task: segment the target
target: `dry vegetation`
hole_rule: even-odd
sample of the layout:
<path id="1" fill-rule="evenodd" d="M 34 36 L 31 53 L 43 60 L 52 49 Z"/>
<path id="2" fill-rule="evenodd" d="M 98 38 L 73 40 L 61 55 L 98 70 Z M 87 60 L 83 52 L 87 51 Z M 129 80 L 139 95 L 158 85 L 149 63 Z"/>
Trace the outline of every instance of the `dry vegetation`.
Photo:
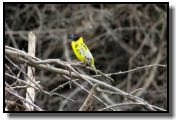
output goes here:
<path id="1" fill-rule="evenodd" d="M 35 102 L 32 102 L 36 110 L 61 111 L 74 111 L 83 110 L 90 111 L 94 110 L 113 111 L 162 111 L 167 110 L 167 57 L 167 13 L 168 9 L 165 4 L 112 4 L 95 5 L 87 4 L 77 4 L 73 5 L 59 4 L 43 4 L 39 5 L 35 4 L 5 4 L 5 37 L 4 41 L 5 45 L 5 96 L 6 110 L 13 111 L 24 111 L 29 109 L 26 106 L 26 88 L 30 85 L 26 82 L 28 78 L 27 73 L 27 67 L 31 66 L 35 68 L 34 78 L 39 81 L 38 86 L 34 86 L 36 93 Z M 89 66 L 85 66 L 81 64 L 76 63 L 80 61 L 75 57 L 70 44 L 71 40 L 67 39 L 67 34 L 73 34 L 76 33 L 84 37 L 85 42 L 91 51 L 95 59 L 95 65 L 99 72 L 97 76 Z M 37 35 L 36 46 L 36 58 L 27 55 L 28 45 L 28 34 L 31 30 Z M 48 59 L 61 59 L 59 60 L 46 60 Z M 114 82 L 110 82 L 113 78 Z"/>

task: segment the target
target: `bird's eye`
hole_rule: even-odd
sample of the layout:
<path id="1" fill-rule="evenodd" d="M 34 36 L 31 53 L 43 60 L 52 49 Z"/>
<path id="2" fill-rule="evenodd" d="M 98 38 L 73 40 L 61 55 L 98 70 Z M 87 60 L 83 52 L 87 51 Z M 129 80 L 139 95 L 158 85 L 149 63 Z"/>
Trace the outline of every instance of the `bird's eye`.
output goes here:
<path id="1" fill-rule="evenodd" d="M 74 35 L 75 38 L 78 38 L 78 35 Z"/>

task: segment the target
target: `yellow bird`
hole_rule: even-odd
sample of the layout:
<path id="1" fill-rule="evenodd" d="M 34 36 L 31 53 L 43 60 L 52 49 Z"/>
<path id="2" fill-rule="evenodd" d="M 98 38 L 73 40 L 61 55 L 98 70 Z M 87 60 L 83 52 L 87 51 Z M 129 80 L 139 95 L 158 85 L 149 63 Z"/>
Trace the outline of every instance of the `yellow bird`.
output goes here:
<path id="1" fill-rule="evenodd" d="M 97 75 L 97 73 L 96 68 L 94 64 L 94 59 L 87 46 L 85 45 L 82 37 L 76 34 L 74 35 L 69 35 L 69 38 L 73 39 L 72 44 L 71 42 L 72 48 L 77 58 L 81 60 L 83 62 L 89 64 L 95 71 Z"/>

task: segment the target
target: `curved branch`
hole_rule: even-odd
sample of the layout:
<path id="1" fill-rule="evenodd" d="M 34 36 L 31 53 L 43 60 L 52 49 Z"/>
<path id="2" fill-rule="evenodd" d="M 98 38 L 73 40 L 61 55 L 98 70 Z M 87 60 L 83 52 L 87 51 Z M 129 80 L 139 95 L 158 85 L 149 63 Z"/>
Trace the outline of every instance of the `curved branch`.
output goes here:
<path id="1" fill-rule="evenodd" d="M 8 49 L 8 47 L 5 47 L 5 54 L 10 58 L 20 63 L 25 63 L 29 66 L 31 66 L 41 70 L 45 70 L 50 72 L 62 75 L 70 76 L 70 72 L 66 70 L 54 67 L 54 66 L 47 64 L 39 64 L 38 62 L 42 61 L 40 60 L 42 59 L 35 58 L 29 55 L 24 52 L 19 50 L 17 51 L 14 50 L 16 49 Z M 154 111 L 156 111 L 155 108 L 146 101 L 136 96 L 131 95 L 131 94 L 121 90 L 117 88 L 106 83 L 91 77 L 87 75 L 81 74 L 80 74 L 73 69 L 70 64 L 66 63 L 63 63 L 63 61 L 57 60 L 56 59 L 56 63 L 59 62 L 57 63 L 63 66 L 63 67 L 67 67 L 71 69 L 71 77 L 76 78 L 87 81 L 89 84 L 93 85 L 92 82 L 95 83 L 96 83 L 100 86 L 102 86 L 114 91 L 118 93 L 123 96 L 126 96 L 128 99 L 136 101 L 136 102 L 144 104 L 143 106 L 149 110 Z M 138 69 L 139 68 L 132 70 L 133 71 Z"/>

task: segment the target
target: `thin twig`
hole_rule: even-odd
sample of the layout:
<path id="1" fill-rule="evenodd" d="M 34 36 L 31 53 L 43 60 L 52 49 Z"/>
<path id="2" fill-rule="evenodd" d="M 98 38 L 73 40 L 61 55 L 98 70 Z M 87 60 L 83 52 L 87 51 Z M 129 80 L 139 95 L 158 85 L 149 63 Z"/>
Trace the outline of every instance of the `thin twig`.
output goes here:
<path id="1" fill-rule="evenodd" d="M 92 98 L 97 86 L 97 84 L 94 84 L 92 87 L 91 91 L 90 91 L 88 96 L 87 97 L 85 101 L 79 110 L 80 111 L 86 111 L 89 107 L 91 105 L 90 102 L 92 99 Z"/>
<path id="2" fill-rule="evenodd" d="M 81 91 L 82 89 L 86 92 L 89 93 L 89 91 L 84 87 L 80 85 L 75 81 L 77 80 L 73 80 L 72 82 L 79 87 L 80 87 Z M 99 101 L 106 106 L 108 106 L 108 104 L 107 104 L 99 98 L 97 96 L 93 95 L 93 97 Z M 66 78 L 69 80 L 70 80 L 70 78 L 64 75 L 62 76 Z"/>
<path id="3" fill-rule="evenodd" d="M 26 81 L 19 79 L 16 77 L 9 74 L 5 73 L 5 75 L 15 80 L 16 80 L 21 83 L 26 85 L 27 87 L 30 86 L 35 89 L 38 90 L 39 90 L 45 94 L 49 95 L 50 96 L 56 95 L 64 98 L 70 101 L 76 101 L 65 96 L 54 92 L 55 91 L 48 92 L 44 90 L 40 87 L 39 88 L 36 86 L 32 86 Z M 39 89 L 40 88 L 42 89 Z"/>
<path id="4" fill-rule="evenodd" d="M 148 65 L 139 67 L 125 71 L 122 71 L 114 73 L 111 73 L 105 74 L 109 76 L 116 75 L 124 74 L 135 71 L 146 68 L 155 67 L 155 66 L 160 67 L 167 67 L 167 65 L 161 64 L 150 64 L 152 65 Z"/>
<path id="5" fill-rule="evenodd" d="M 129 102 L 131 103 L 127 102 L 125 103 L 121 103 L 112 105 L 98 110 L 99 111 L 101 111 L 109 109 L 114 107 L 121 106 L 134 105 L 141 105 L 142 106 L 146 104 L 141 103 L 137 103 Z"/>
<path id="6" fill-rule="evenodd" d="M 22 100 L 32 106 L 36 108 L 40 111 L 44 111 L 42 109 L 33 103 L 28 101 L 24 98 L 11 90 L 10 89 L 11 87 L 7 88 L 4 89 L 10 93 L 10 94 L 15 96 L 19 98 L 21 100 Z"/>

